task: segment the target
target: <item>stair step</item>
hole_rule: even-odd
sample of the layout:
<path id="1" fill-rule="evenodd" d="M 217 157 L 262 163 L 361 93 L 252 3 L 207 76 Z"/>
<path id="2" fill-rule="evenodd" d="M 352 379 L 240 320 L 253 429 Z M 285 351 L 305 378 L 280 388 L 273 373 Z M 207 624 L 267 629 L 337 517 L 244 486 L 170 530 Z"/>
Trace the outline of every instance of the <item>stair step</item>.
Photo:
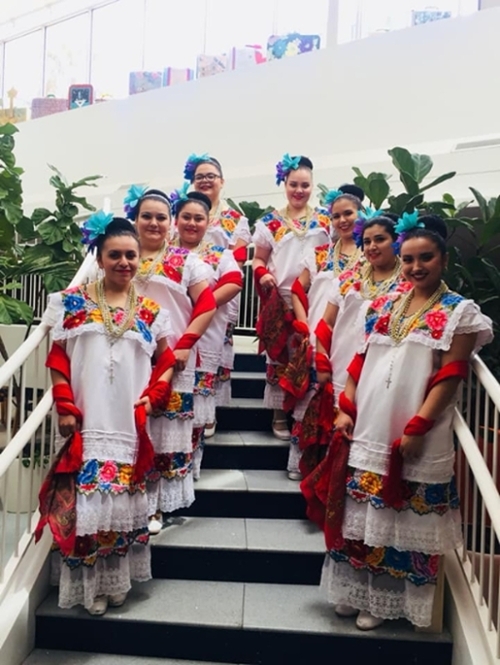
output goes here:
<path id="1" fill-rule="evenodd" d="M 231 393 L 233 398 L 254 398 L 262 400 L 264 395 L 266 372 L 238 371 L 233 371 L 231 374 Z"/>
<path id="2" fill-rule="evenodd" d="M 135 656 L 122 656 L 114 654 L 107 655 L 103 654 L 95 654 L 80 652 L 52 650 L 35 649 L 24 662 L 23 665 L 222 665 L 214 662 L 210 663 L 198 661 L 156 658 L 140 658 L 140 660 Z"/>
<path id="3" fill-rule="evenodd" d="M 259 355 L 255 353 L 242 353 L 236 352 L 234 359 L 234 371 L 255 372 L 265 372 L 266 364 L 265 355 Z"/>
<path id="4" fill-rule="evenodd" d="M 179 517 L 169 519 L 161 533 L 152 539 L 152 562 L 154 578 L 216 580 L 227 581 L 318 585 L 324 557 L 324 539 L 322 533 L 310 522 L 303 520 Z"/>
<path id="5" fill-rule="evenodd" d="M 255 431 L 227 432 L 217 430 L 214 436 L 206 440 L 202 466 L 203 469 L 211 469 L 218 468 L 222 469 L 235 468 L 281 470 L 286 470 L 289 447 L 289 442 L 284 442 L 277 439 L 269 432 Z"/>
<path id="6" fill-rule="evenodd" d="M 305 502 L 300 491 L 299 483 L 288 479 L 285 471 L 241 469 L 212 469 L 204 468 L 201 473 L 201 478 L 195 485 L 196 500 L 190 508 L 179 511 L 180 515 L 211 517 L 237 517 L 287 519 L 305 519 Z"/>
<path id="7" fill-rule="evenodd" d="M 92 617 L 81 607 L 65 610 L 57 608 L 57 591 L 53 591 L 38 609 L 36 621 L 37 648 L 87 650 L 99 653 L 126 653 L 130 655 L 150 657 L 205 659 L 224 662 L 300 665 L 311 660 L 313 654 L 347 654 L 351 663 L 368 662 L 374 665 L 400 662 L 415 665 L 447 665 L 451 664 L 452 642 L 448 632 L 438 635 L 416 633 L 406 621 L 387 622 L 376 630 L 361 634 L 352 620 L 338 618 L 327 604 L 319 588 L 313 586 L 177 580 L 153 580 L 134 586 L 124 607 L 110 610 L 102 617 Z"/>
<path id="8" fill-rule="evenodd" d="M 262 398 L 238 397 L 232 397 L 229 407 L 217 407 L 217 418 L 219 430 L 230 431 L 238 430 L 239 431 L 257 430 L 271 432 L 272 414 L 272 410 L 263 408 L 263 403 Z"/>

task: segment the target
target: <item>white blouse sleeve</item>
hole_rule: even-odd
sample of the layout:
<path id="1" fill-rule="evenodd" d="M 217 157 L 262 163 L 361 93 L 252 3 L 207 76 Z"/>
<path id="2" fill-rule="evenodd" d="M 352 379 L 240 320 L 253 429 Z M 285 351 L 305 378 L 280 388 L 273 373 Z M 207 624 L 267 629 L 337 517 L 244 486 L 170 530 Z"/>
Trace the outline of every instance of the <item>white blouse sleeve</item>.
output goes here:
<path id="1" fill-rule="evenodd" d="M 273 242 L 271 238 L 271 234 L 263 222 L 259 221 L 256 224 L 252 240 L 256 246 L 261 247 L 265 249 L 272 250 L 274 246 Z"/>
<path id="2" fill-rule="evenodd" d="M 478 305 L 473 300 L 467 300 L 464 307 L 461 312 L 458 321 L 454 330 L 454 334 L 465 334 L 476 333 L 477 336 L 475 345 L 474 352 L 478 352 L 481 348 L 492 341 L 493 337 L 493 327 L 491 319 L 482 313 Z"/>
<path id="3" fill-rule="evenodd" d="M 201 260 L 197 255 L 192 252 L 190 252 L 186 259 L 185 269 L 186 279 L 186 285 L 188 288 L 203 281 L 210 281 L 213 273 L 212 268 Z"/>
<path id="4" fill-rule="evenodd" d="M 152 336 L 157 342 L 168 337 L 173 335 L 171 323 L 170 316 L 167 310 L 161 307 L 160 310 L 155 320 L 152 325 L 151 330 Z"/>
<path id="5" fill-rule="evenodd" d="M 225 249 L 223 253 L 221 259 L 219 268 L 220 276 L 230 272 L 239 272 L 241 275 L 242 273 L 239 266 L 234 257 L 232 250 Z"/>
<path id="6" fill-rule="evenodd" d="M 334 278 L 331 283 L 330 292 L 328 296 L 328 302 L 339 307 L 341 306 L 342 302 L 342 297 L 340 293 L 340 283 L 338 278 Z"/>
<path id="7" fill-rule="evenodd" d="M 235 244 L 239 240 L 243 240 L 247 244 L 252 243 L 252 238 L 249 227 L 248 220 L 246 217 L 242 216 L 239 220 L 233 236 L 233 240 Z"/>
<path id="8" fill-rule="evenodd" d="M 53 329 L 57 327 L 62 328 L 62 324 L 64 312 L 62 302 L 62 297 L 60 291 L 49 295 L 46 309 L 42 316 L 41 322 L 49 326 Z"/>

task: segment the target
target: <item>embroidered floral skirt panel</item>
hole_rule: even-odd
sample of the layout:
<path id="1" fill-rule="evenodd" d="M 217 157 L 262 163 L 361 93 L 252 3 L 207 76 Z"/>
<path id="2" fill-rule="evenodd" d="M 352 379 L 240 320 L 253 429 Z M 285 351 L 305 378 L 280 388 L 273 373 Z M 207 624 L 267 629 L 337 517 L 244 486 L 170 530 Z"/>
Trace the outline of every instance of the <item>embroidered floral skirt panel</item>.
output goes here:
<path id="1" fill-rule="evenodd" d="M 459 546 L 462 541 L 458 498 L 454 480 L 448 483 L 425 483 L 404 481 L 404 498 L 398 509 L 387 507 L 381 498 L 383 478 L 380 474 L 351 468 L 348 477 L 343 529 L 344 544 L 326 554 L 321 584 L 332 604 L 346 604 L 385 619 L 405 618 L 418 626 L 430 625 L 440 555 Z"/>

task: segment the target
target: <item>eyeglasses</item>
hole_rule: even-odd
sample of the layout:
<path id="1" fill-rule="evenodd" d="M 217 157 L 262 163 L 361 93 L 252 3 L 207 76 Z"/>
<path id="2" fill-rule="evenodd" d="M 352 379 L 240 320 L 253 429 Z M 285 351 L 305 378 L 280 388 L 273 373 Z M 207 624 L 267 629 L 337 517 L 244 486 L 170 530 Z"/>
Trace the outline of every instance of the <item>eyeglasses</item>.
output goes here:
<path id="1" fill-rule="evenodd" d="M 201 182 L 205 180 L 211 182 L 215 181 L 216 178 L 222 177 L 218 174 L 212 173 L 207 173 L 205 174 L 199 174 L 195 175 L 194 180 L 196 182 Z"/>

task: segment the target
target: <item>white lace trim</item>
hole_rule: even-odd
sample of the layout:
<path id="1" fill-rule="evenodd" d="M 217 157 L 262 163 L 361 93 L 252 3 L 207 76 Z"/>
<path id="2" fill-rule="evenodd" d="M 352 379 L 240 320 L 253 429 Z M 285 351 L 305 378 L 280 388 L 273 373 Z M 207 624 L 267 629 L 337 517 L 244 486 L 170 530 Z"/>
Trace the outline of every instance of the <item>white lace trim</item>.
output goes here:
<path id="1" fill-rule="evenodd" d="M 137 437 L 135 433 L 132 435 L 125 432 L 116 432 L 93 430 L 85 430 L 82 432 L 83 440 L 83 457 L 84 461 L 92 459 L 107 460 L 133 465 L 137 449 Z"/>
<path id="2" fill-rule="evenodd" d="M 204 426 L 205 424 L 214 422 L 215 416 L 215 397 L 212 395 L 207 396 L 199 395 L 194 395 L 194 418 L 193 423 L 194 427 L 200 426 Z"/>
<path id="3" fill-rule="evenodd" d="M 232 242 L 236 243 L 240 239 L 244 241 L 248 244 L 252 243 L 252 238 L 249 227 L 248 220 L 246 217 L 242 216 L 239 220 L 236 228 L 233 234 L 232 238 Z"/>
<path id="4" fill-rule="evenodd" d="M 394 619 L 405 618 L 415 625 L 422 627 L 431 625 L 435 585 L 427 584 L 419 587 L 403 579 L 396 580 L 387 574 L 378 576 L 372 575 L 366 571 L 353 569 L 348 563 L 336 563 L 327 553 L 323 569 L 320 586 L 327 596 L 329 602 L 333 604 L 345 604 L 358 609 L 367 611 L 374 616 L 386 619 Z"/>
<path id="5" fill-rule="evenodd" d="M 187 368 L 180 372 L 175 372 L 172 381 L 172 390 L 180 392 L 191 393 L 193 392 L 195 380 L 195 369 Z"/>
<path id="6" fill-rule="evenodd" d="M 216 407 L 226 407 L 230 406 L 231 398 L 231 381 L 225 381 L 227 382 L 218 383 L 216 388 L 215 403 Z"/>
<path id="7" fill-rule="evenodd" d="M 226 342 L 223 346 L 220 363 L 221 367 L 232 369 L 234 368 L 234 346 Z"/>
<path id="8" fill-rule="evenodd" d="M 150 434 L 155 453 L 174 453 L 179 452 L 184 453 L 188 453 L 192 452 L 192 440 L 193 418 L 185 419 L 175 418 L 171 420 L 164 416 L 150 419 Z"/>
<path id="9" fill-rule="evenodd" d="M 64 329 L 58 324 L 53 328 L 51 336 L 54 341 L 61 341 L 76 338 L 86 334 L 100 334 L 106 337 L 107 333 L 103 324 L 97 323 L 85 323 L 75 328 L 69 329 Z M 128 330 L 122 335 L 122 339 L 128 339 L 139 343 L 149 356 L 152 356 L 156 348 L 156 341 L 148 342 L 145 339 L 139 332 Z M 161 336 L 162 338 L 167 336 L 166 334 Z"/>
<path id="10" fill-rule="evenodd" d="M 198 348 L 198 352 L 200 360 L 199 367 L 197 367 L 197 370 L 207 372 L 216 373 L 221 362 L 222 348 L 221 346 L 220 351 L 216 352 L 211 352 L 207 350 L 202 348 Z"/>
<path id="11" fill-rule="evenodd" d="M 302 454 L 299 448 L 298 444 L 290 443 L 289 453 L 287 467 L 287 472 L 300 472 L 299 465 L 300 459 L 301 461 Z"/>
<path id="12" fill-rule="evenodd" d="M 390 508 L 377 509 L 367 503 L 358 503 L 346 496 L 345 508 L 342 531 L 345 539 L 360 540 L 373 547 L 393 547 L 400 551 L 416 551 L 431 555 L 436 554 L 442 554 L 461 545 L 462 539 L 460 513 L 458 509 L 451 509 L 442 516 L 435 513 L 420 515 L 409 509 L 404 511 L 398 512 Z"/>
<path id="13" fill-rule="evenodd" d="M 93 567 L 80 566 L 72 571 L 62 560 L 59 552 L 53 552 L 51 559 L 51 583 L 59 586 L 59 607 L 68 609 L 80 604 L 88 609 L 97 597 L 103 595 L 115 595 L 128 592 L 131 588 L 131 580 L 142 582 L 152 579 L 151 570 L 151 555 L 149 545 L 133 545 L 124 557 L 113 555 L 105 559 L 100 556 Z"/>
<path id="14" fill-rule="evenodd" d="M 273 386 L 267 383 L 266 382 L 264 393 L 263 407 L 267 409 L 282 409 L 283 405 L 284 393 L 281 387 L 277 385 Z"/>
<path id="15" fill-rule="evenodd" d="M 193 474 L 191 473 L 182 478 L 176 477 L 169 480 L 162 478 L 156 482 L 147 484 L 148 509 L 150 515 L 154 514 L 159 510 L 163 513 L 170 513 L 182 508 L 187 508 L 195 501 Z"/>
<path id="16" fill-rule="evenodd" d="M 145 527 L 148 522 L 148 501 L 145 492 L 136 492 L 132 495 L 125 493 L 117 495 L 95 492 L 87 496 L 83 494 L 77 493 L 77 519 L 76 532 L 78 536 L 91 535 L 101 531 L 131 532 Z"/>

